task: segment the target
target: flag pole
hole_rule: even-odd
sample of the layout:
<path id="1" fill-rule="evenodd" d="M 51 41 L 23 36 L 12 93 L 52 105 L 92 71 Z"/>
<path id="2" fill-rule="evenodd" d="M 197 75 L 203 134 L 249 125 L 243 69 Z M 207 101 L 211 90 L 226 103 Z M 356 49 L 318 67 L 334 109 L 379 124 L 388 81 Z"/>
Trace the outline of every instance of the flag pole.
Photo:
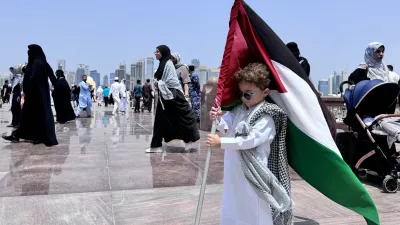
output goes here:
<path id="1" fill-rule="evenodd" d="M 202 209 L 204 199 L 206 184 L 208 175 L 208 171 L 211 157 L 212 149 L 213 148 L 209 147 L 207 153 L 207 154 L 204 171 L 203 174 L 202 182 L 197 207 L 195 222 L 195 225 L 199 225 L 200 223 L 200 221 Z M 212 124 L 211 133 L 212 134 L 214 135 L 216 132 L 216 120 L 214 119 Z"/>

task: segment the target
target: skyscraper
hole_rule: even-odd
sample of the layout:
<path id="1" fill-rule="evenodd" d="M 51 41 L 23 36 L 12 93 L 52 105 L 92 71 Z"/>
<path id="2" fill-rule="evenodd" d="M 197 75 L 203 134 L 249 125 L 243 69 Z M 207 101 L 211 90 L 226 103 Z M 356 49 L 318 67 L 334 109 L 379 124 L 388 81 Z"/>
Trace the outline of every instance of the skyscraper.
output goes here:
<path id="1" fill-rule="evenodd" d="M 115 76 L 119 78 L 120 80 L 125 79 L 126 79 L 126 65 L 124 64 L 120 64 L 119 68 L 115 70 Z"/>
<path id="2" fill-rule="evenodd" d="M 192 66 L 193 64 L 195 68 L 196 69 L 200 67 L 200 60 L 198 59 L 193 59 L 191 62 Z"/>
<path id="3" fill-rule="evenodd" d="M 66 79 L 68 83 L 70 86 L 76 84 L 77 84 L 76 81 L 76 73 L 71 71 L 65 73 Z"/>
<path id="4" fill-rule="evenodd" d="M 343 77 L 342 74 L 339 73 L 335 71 L 334 73 L 335 79 L 335 93 L 333 94 L 340 94 L 340 85 L 343 81 Z"/>
<path id="5" fill-rule="evenodd" d="M 110 82 L 109 83 L 110 85 L 114 83 L 115 73 L 110 73 L 110 77 L 109 80 Z"/>
<path id="6" fill-rule="evenodd" d="M 323 95 L 324 96 L 328 96 L 329 92 L 329 83 L 328 79 L 321 79 L 320 81 L 319 79 L 318 85 L 318 89 Z"/>
<path id="7" fill-rule="evenodd" d="M 135 84 L 137 79 L 138 80 L 144 80 L 145 76 L 145 59 L 143 59 L 139 60 L 136 64 L 136 80 L 134 82 Z"/>
<path id="8" fill-rule="evenodd" d="M 127 73 L 126 74 L 126 79 L 125 84 L 127 91 L 128 89 L 131 90 L 131 75 Z"/>
<path id="9" fill-rule="evenodd" d="M 135 83 L 137 74 L 136 68 L 136 64 L 131 64 L 131 72 L 130 70 L 131 78 L 131 87 L 129 87 L 129 89 L 132 89 L 132 87 Z"/>
<path id="10" fill-rule="evenodd" d="M 80 64 L 77 66 L 79 66 L 76 72 L 76 78 L 75 80 L 76 84 L 80 83 L 82 80 L 82 76 L 84 75 L 88 75 L 88 73 L 86 73 L 86 66 L 84 64 Z"/>
<path id="11" fill-rule="evenodd" d="M 89 65 L 85 65 L 84 69 L 85 67 L 85 75 L 89 75 Z"/>
<path id="12" fill-rule="evenodd" d="M 102 83 L 103 87 L 109 86 L 109 80 L 107 75 L 104 75 L 103 80 L 103 85 Z"/>
<path id="13" fill-rule="evenodd" d="M 97 72 L 97 70 L 92 70 L 94 71 L 90 71 L 90 77 L 92 77 L 96 84 L 96 87 L 99 87 L 100 85 L 100 73 Z"/>
<path id="14" fill-rule="evenodd" d="M 57 60 L 57 70 L 64 70 L 62 71 L 66 72 L 66 61 L 64 60 Z"/>
<path id="15" fill-rule="evenodd" d="M 150 79 L 152 84 L 153 83 L 154 71 L 154 58 L 150 57 L 148 57 L 146 61 L 147 61 L 146 70 L 147 71 L 146 76 L 144 80 L 142 80 L 142 84 L 146 83 L 145 82 L 146 78 L 147 79 Z"/>

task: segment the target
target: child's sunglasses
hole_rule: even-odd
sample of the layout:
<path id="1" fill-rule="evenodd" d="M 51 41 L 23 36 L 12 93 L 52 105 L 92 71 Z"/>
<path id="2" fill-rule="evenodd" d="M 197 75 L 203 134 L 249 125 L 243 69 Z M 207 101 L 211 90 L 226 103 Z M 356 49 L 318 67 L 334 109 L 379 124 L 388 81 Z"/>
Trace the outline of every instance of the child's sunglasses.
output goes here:
<path id="1" fill-rule="evenodd" d="M 254 94 L 255 93 L 251 93 L 245 92 L 246 93 L 240 92 L 240 97 L 244 97 L 246 100 L 250 100 Z"/>

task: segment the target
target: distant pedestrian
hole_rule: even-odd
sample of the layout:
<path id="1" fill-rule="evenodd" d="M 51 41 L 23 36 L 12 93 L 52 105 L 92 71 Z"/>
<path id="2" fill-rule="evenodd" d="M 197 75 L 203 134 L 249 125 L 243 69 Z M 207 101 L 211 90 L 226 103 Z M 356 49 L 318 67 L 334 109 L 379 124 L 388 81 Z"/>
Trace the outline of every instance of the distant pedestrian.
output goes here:
<path id="1" fill-rule="evenodd" d="M 141 80 L 137 80 L 137 83 L 135 87 L 134 88 L 133 95 L 134 93 L 135 103 L 135 108 L 134 112 L 140 112 L 140 100 L 142 96 L 143 92 L 143 90 L 141 84 Z"/>
<path id="2" fill-rule="evenodd" d="M 77 113 L 77 117 L 80 117 L 80 113 L 81 113 L 83 109 L 86 109 L 87 115 L 90 119 L 91 115 L 92 117 L 91 112 L 92 101 L 91 96 L 91 89 L 92 87 L 88 84 L 87 83 L 87 76 L 85 75 L 82 76 L 82 80 L 80 83 L 78 87 L 80 88 L 79 99 L 79 106 L 78 104 L 76 115 Z"/>
<path id="3" fill-rule="evenodd" d="M 286 46 L 287 46 L 296 58 L 308 77 L 310 77 L 310 65 L 307 59 L 304 57 L 300 55 L 300 51 L 298 47 L 297 43 L 293 42 L 289 42 Z"/>
<path id="4" fill-rule="evenodd" d="M 189 70 L 188 66 L 182 63 L 181 61 L 180 54 L 176 52 L 175 52 L 170 55 L 172 55 L 171 59 L 176 69 L 176 72 L 178 76 L 180 82 L 184 93 L 185 99 L 189 100 L 189 87 L 190 83 Z"/>
<path id="5" fill-rule="evenodd" d="M 121 85 L 119 82 L 119 78 L 117 77 L 114 78 L 114 82 L 111 86 L 111 87 L 110 91 L 111 95 L 109 98 L 110 99 L 112 98 L 114 104 L 113 113 L 111 114 L 115 115 L 119 113 L 120 103 L 121 105 L 121 100 L 120 95 L 122 95 L 121 92 Z"/>
<path id="6" fill-rule="evenodd" d="M 21 110 L 20 101 L 21 103 L 21 83 L 23 78 L 21 70 L 20 72 L 17 68 L 22 66 L 18 66 L 16 67 L 10 67 L 10 70 L 12 74 L 11 82 L 12 84 L 12 91 L 11 104 L 12 120 L 11 124 L 6 127 L 16 127 L 19 125 Z"/>
<path id="7" fill-rule="evenodd" d="M 388 67 L 389 71 L 389 82 L 394 83 L 399 83 L 400 77 L 397 73 L 393 71 L 393 66 L 391 65 L 386 66 Z"/>
<path id="8" fill-rule="evenodd" d="M 198 74 L 195 72 L 194 71 L 194 66 L 192 65 L 189 66 L 190 77 L 191 81 L 189 87 L 189 95 L 191 103 L 191 105 L 194 111 L 197 118 L 197 122 L 200 122 L 200 83 Z"/>
<path id="9" fill-rule="evenodd" d="M 153 93 L 153 89 L 151 83 L 150 84 L 150 79 L 147 79 L 146 82 L 147 83 L 143 85 L 143 102 L 142 111 L 143 113 L 144 109 L 147 109 L 149 113 L 151 112 L 152 108 Z"/>
<path id="10" fill-rule="evenodd" d="M 103 100 L 103 96 L 104 92 L 101 86 L 99 86 L 96 92 L 96 93 L 98 100 L 98 106 L 101 106 L 101 104 Z"/>
<path id="11" fill-rule="evenodd" d="M 54 105 L 56 113 L 56 121 L 62 124 L 65 123 L 69 121 L 75 120 L 76 117 L 73 108 L 71 104 L 71 90 L 69 85 L 65 78 L 64 73 L 61 69 L 56 71 L 57 80 L 54 86 L 54 88 L 52 94 L 54 101 Z"/>
<path id="12" fill-rule="evenodd" d="M 108 87 L 106 86 L 103 90 L 104 99 L 105 107 L 107 107 L 109 102 L 109 93 L 110 91 Z"/>
<path id="13" fill-rule="evenodd" d="M 120 82 L 121 90 L 121 100 L 120 111 L 123 113 L 125 113 L 127 110 L 128 105 L 126 91 L 125 79 L 122 79 L 121 84 Z"/>

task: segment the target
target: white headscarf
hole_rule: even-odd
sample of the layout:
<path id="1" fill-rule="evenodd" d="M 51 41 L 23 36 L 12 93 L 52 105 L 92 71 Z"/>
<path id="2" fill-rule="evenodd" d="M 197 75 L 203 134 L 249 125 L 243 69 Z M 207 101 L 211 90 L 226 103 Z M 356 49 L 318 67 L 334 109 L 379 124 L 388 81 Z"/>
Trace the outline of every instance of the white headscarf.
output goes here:
<path id="1" fill-rule="evenodd" d="M 99 86 L 96 92 L 97 93 L 103 93 L 103 90 L 101 86 Z"/>
<path id="2" fill-rule="evenodd" d="M 368 76 L 371 80 L 378 79 L 385 81 L 383 82 L 388 82 L 389 75 L 389 71 L 383 60 L 379 62 L 378 61 L 374 59 L 374 55 L 377 50 L 381 47 L 385 48 L 383 44 L 378 42 L 373 42 L 368 45 L 368 46 L 365 51 L 364 59 L 366 64 L 368 65 Z"/>
<path id="3" fill-rule="evenodd" d="M 13 90 L 14 88 L 17 84 L 21 84 L 22 80 L 22 78 L 23 78 L 21 74 L 23 73 L 21 72 L 17 69 L 19 67 L 17 66 L 15 67 L 10 67 L 10 72 L 12 73 L 9 78 L 11 82 L 10 82 Z"/>
<path id="4" fill-rule="evenodd" d="M 176 59 L 176 60 L 175 68 L 177 69 L 182 66 L 185 66 L 189 71 L 189 68 L 187 64 L 183 64 L 181 61 L 181 58 L 179 53 L 175 52 L 174 51 L 171 55 L 172 57 Z"/>

